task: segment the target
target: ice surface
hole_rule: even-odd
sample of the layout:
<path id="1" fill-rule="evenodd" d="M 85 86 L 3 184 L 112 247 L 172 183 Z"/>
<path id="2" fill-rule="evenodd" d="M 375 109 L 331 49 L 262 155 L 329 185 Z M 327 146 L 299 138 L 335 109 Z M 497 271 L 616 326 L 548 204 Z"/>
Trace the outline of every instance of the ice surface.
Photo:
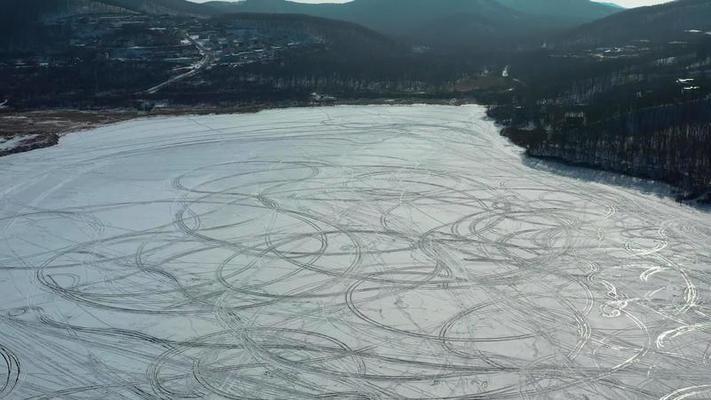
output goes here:
<path id="1" fill-rule="evenodd" d="M 0 207 L 0 399 L 703 399 L 711 395 L 708 306 L 711 224 L 709 214 L 632 190 L 563 176 L 524 165 L 518 150 L 503 140 L 478 106 L 374 106 L 278 110 L 249 115 L 164 118 L 132 121 L 65 137 L 58 146 L 0 159 L 2 191 Z"/>

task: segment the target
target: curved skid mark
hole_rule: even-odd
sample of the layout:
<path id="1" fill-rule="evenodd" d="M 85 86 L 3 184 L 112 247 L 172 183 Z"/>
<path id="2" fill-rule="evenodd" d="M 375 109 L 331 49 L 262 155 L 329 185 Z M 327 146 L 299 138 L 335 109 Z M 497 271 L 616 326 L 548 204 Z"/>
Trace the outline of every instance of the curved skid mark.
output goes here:
<path id="1" fill-rule="evenodd" d="M 8 398 L 20 381 L 20 374 L 21 370 L 20 365 L 20 361 L 16 355 L 4 346 L 0 345 L 0 398 Z"/>

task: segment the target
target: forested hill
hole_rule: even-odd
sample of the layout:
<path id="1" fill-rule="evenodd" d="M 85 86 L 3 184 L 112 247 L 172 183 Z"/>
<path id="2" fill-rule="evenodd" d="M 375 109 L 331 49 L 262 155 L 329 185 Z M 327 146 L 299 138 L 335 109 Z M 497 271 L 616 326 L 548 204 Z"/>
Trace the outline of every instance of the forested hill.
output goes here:
<path id="1" fill-rule="evenodd" d="M 124 8 L 92 0 L 1 0 L 0 5 L 0 48 L 6 48 L 19 49 L 44 47 L 43 44 L 52 41 L 51 33 L 47 30 L 43 20 L 47 18 L 60 18 L 70 15 L 104 13 L 111 13 L 115 14 L 130 13 L 131 11 Z"/>
<path id="2" fill-rule="evenodd" d="M 694 36 L 689 34 L 697 34 L 701 39 L 703 35 L 711 35 L 711 0 L 678 0 L 673 2 L 656 6 L 636 8 L 604 18 L 582 26 L 560 37 L 558 41 L 562 44 L 568 46 L 588 46 L 617 45 L 634 41 L 665 42 L 694 40 Z"/>
<path id="3" fill-rule="evenodd" d="M 114 14 L 141 14 L 187 16 L 200 16 L 205 17 L 219 14 L 211 8 L 185 0 L 0 0 L 0 41 L 18 48 L 29 46 L 35 47 L 43 41 L 51 41 L 51 33 L 46 30 L 44 25 L 47 21 L 79 15 Z"/>
<path id="4" fill-rule="evenodd" d="M 585 0 L 358 0 L 343 4 L 308 4 L 282 0 L 248 0 L 237 2 L 216 1 L 200 4 L 184 0 L 3 0 L 0 6 L 0 18 L 4 23 L 0 32 L 12 34 L 22 30 L 38 30 L 36 26 L 24 26 L 28 21 L 32 23 L 39 18 L 52 18 L 101 12 L 134 12 L 142 14 L 208 17 L 224 14 L 245 13 L 301 14 L 356 23 L 415 45 L 423 45 L 446 49 L 496 49 L 504 47 L 527 45 L 536 45 L 547 35 L 618 12 L 617 8 Z"/>
<path id="5" fill-rule="evenodd" d="M 205 16 L 218 14 L 211 8 L 185 0 L 3 0 L 0 4 L 0 18 L 4 21 L 14 20 L 19 21 L 31 21 L 40 18 L 55 18 L 69 15 L 126 12 L 144 13 L 158 15 L 182 15 Z"/>
<path id="6" fill-rule="evenodd" d="M 201 16 L 214 14 L 210 9 L 201 5 L 185 0 L 97 0 L 107 4 L 112 5 L 140 12 L 152 14 L 185 15 Z"/>
<path id="7" fill-rule="evenodd" d="M 552 19 L 557 18 L 561 24 L 568 24 L 571 26 L 596 20 L 606 17 L 623 10 L 617 6 L 584 0 L 497 0 L 503 5 L 520 12 Z"/>
<path id="8" fill-rule="evenodd" d="M 0 38 L 0 103 L 15 110 L 31 110 L 41 108 L 133 108 L 137 105 L 159 103 L 183 106 L 237 104 L 259 102 L 263 104 L 307 102 L 315 91 L 329 90 L 324 99 L 343 92 L 352 97 L 384 95 L 383 87 L 396 87 L 401 92 L 411 93 L 421 88 L 417 72 L 433 70 L 422 55 L 418 60 L 410 47 L 379 33 L 353 23 L 297 14 L 221 14 L 212 16 L 183 14 L 154 14 L 108 4 L 103 1 L 59 0 L 52 3 L 32 2 L 36 7 L 23 7 L 23 23 Z"/>
<path id="9" fill-rule="evenodd" d="M 664 5 L 629 10 L 577 29 L 551 43 L 546 49 L 518 54 L 511 63 L 509 74 L 520 84 L 491 110 L 491 114 L 509 127 L 504 132 L 517 143 L 527 148 L 528 154 L 665 181 L 683 189 L 685 196 L 711 199 L 711 13 L 711 0 L 681 0 Z"/>
<path id="10" fill-rule="evenodd" d="M 210 2 L 205 5 L 221 12 L 298 13 L 354 22 L 393 36 L 428 45 L 453 48 L 495 48 L 542 36 L 543 34 L 561 30 L 615 13 L 620 9 L 586 0 L 358 0 L 343 4 L 305 4 L 282 0 L 247 0 L 238 2 Z"/>
<path id="11" fill-rule="evenodd" d="M 311 4 L 297 3 L 287 0 L 246 0 L 238 2 L 232 2 L 215 0 L 206 4 L 211 7 L 223 11 L 232 11 L 237 10 L 258 12 L 320 14 L 325 16 L 357 19 L 365 25 L 369 25 L 368 20 L 382 18 L 381 12 L 386 10 L 393 12 L 389 17 L 395 20 L 414 13 L 420 14 L 420 19 L 430 17 L 434 19 L 446 15 L 454 15 L 458 13 L 476 14 L 482 17 L 494 17 L 489 14 L 493 9 L 500 12 L 501 8 L 496 9 L 496 5 L 506 7 L 511 11 L 549 18 L 568 18 L 570 25 L 596 20 L 620 11 L 620 7 L 584 0 L 494 0 L 490 1 L 468 0 L 358 0 L 343 4 Z"/>

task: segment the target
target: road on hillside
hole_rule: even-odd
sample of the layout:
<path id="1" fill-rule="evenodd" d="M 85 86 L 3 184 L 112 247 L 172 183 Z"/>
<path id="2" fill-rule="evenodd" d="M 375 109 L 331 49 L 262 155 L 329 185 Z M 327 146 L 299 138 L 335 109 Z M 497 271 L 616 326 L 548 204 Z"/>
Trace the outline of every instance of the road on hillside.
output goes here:
<path id="1" fill-rule="evenodd" d="M 189 67 L 189 71 L 175 76 L 161 83 L 150 88 L 145 91 L 146 94 L 155 94 L 167 87 L 177 82 L 196 75 L 203 70 L 214 64 L 214 63 L 217 58 L 215 52 L 201 44 L 198 40 L 193 39 L 190 34 L 184 37 L 193 44 L 199 51 L 202 57 L 197 63 Z"/>

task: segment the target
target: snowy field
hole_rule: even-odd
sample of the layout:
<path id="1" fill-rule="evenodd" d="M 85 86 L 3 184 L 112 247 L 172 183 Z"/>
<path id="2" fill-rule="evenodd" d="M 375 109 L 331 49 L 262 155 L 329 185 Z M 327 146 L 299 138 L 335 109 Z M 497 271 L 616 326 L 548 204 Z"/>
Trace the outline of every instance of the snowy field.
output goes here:
<path id="1" fill-rule="evenodd" d="M 630 189 L 561 176 L 524 165 L 519 151 L 500 137 L 480 106 L 373 106 L 277 110 L 250 115 L 164 118 L 131 121 L 65 137 L 58 146 L 0 159 L 0 399 L 554 399 L 569 400 L 624 399 L 694 400 L 711 398 L 711 310 L 708 303 L 711 278 L 711 215 Z"/>

